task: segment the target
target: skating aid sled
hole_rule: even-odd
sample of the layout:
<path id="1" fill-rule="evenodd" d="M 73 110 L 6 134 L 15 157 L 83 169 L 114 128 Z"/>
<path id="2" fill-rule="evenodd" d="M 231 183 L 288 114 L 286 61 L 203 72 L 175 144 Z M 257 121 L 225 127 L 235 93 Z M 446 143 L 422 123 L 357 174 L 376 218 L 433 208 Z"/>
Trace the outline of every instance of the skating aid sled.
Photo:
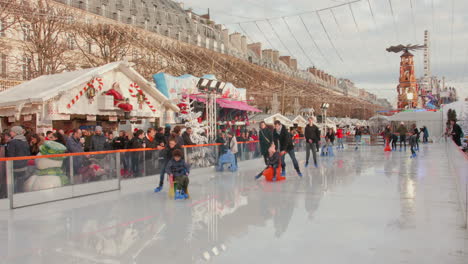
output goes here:
<path id="1" fill-rule="evenodd" d="M 169 188 L 168 192 L 168 196 L 170 199 L 175 200 L 176 197 L 175 192 L 176 194 L 177 184 L 179 184 L 175 181 L 173 176 L 168 176 Z M 185 193 L 189 196 L 188 198 L 189 200 L 190 196 L 187 188 L 187 193 Z"/>
<path id="2" fill-rule="evenodd" d="M 262 173 L 262 174 L 265 178 L 265 180 L 271 182 L 273 181 L 274 173 L 274 168 L 272 167 L 267 167 Z M 286 179 L 286 177 L 282 176 L 281 177 L 282 167 L 281 165 L 282 159 L 281 160 L 282 154 L 280 154 L 279 164 L 277 169 L 276 170 L 276 181 L 281 181 Z"/>

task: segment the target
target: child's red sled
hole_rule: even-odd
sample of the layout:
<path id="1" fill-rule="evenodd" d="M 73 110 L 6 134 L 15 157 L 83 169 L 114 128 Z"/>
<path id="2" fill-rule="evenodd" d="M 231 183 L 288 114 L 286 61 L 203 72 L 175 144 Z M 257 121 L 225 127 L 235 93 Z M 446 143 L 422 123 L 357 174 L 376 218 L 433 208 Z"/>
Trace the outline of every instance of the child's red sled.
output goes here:
<path id="1" fill-rule="evenodd" d="M 267 181 L 273 181 L 274 172 L 274 168 L 273 167 L 269 167 L 262 172 L 264 173 L 262 173 L 266 180 Z M 282 161 L 281 158 L 282 154 L 280 154 L 280 158 L 278 167 L 276 170 L 276 181 L 281 181 L 287 179 L 283 176 L 281 176 L 282 169 L 281 162 Z"/>

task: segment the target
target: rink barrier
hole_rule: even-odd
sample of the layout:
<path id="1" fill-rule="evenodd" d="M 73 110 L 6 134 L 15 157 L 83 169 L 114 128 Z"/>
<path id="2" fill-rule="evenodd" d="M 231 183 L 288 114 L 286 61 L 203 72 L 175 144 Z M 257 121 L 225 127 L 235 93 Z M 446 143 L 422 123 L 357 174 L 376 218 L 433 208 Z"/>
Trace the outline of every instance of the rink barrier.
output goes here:
<path id="1" fill-rule="evenodd" d="M 449 165 L 449 168 L 455 176 L 456 187 L 458 195 L 459 203 L 462 210 L 464 221 L 464 227 L 468 229 L 468 165 L 468 156 L 457 146 L 453 140 L 449 140 L 446 144 L 447 153 L 447 157 Z"/>
<path id="2" fill-rule="evenodd" d="M 105 192 L 121 190 L 121 182 L 126 180 L 142 178 L 156 175 L 157 181 L 151 180 L 155 186 L 159 181 L 159 176 L 163 166 L 161 151 L 165 148 L 144 148 L 138 149 L 114 150 L 94 152 L 71 153 L 35 156 L 0 158 L 0 174 L 5 173 L 7 195 L 6 199 L 0 199 L 0 208 L 10 209 L 85 196 Z M 216 167 L 222 143 L 207 144 L 182 146 L 185 159 L 193 168 Z M 238 151 L 237 155 L 238 161 L 242 161 L 261 158 L 260 144 L 258 140 L 238 142 Z M 305 142 L 303 138 L 293 139 L 297 151 L 305 151 Z M 14 163 L 27 163 L 26 169 L 19 172 L 14 170 Z M 21 178 L 13 175 L 22 175 L 23 172 L 26 176 L 26 183 L 15 184 L 15 179 Z M 17 189 L 18 186 L 24 187 Z"/>

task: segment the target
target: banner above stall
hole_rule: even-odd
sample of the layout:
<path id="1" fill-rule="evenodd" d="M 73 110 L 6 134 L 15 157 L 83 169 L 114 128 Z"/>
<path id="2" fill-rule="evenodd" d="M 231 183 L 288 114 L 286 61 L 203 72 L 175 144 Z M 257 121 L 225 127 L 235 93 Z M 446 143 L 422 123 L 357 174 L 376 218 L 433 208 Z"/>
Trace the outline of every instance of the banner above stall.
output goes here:
<path id="1" fill-rule="evenodd" d="M 168 98 L 170 99 L 172 103 L 178 104 L 183 97 L 184 96 L 197 95 L 201 94 L 197 87 L 197 84 L 201 78 L 213 80 L 217 80 L 215 76 L 210 74 L 204 76 L 200 78 L 188 74 L 177 77 L 175 77 L 165 73 L 159 73 L 152 76 L 156 84 L 156 88 Z M 222 98 L 230 99 L 240 101 L 246 101 L 246 89 L 241 88 L 237 88 L 231 83 L 226 83 L 222 92 Z"/>

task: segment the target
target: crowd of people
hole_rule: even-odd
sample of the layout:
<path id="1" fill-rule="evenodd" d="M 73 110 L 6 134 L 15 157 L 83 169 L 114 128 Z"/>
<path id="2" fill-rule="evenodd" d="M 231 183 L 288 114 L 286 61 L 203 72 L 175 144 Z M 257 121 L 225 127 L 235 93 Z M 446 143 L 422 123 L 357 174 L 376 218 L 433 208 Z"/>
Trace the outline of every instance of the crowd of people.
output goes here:
<path id="1" fill-rule="evenodd" d="M 189 127 L 184 129 L 180 126 L 170 127 L 149 128 L 145 131 L 136 128 L 132 133 L 121 131 L 115 134 L 97 125 L 93 131 L 82 129 L 75 129 L 66 132 L 62 129 L 41 134 L 36 134 L 19 126 L 15 126 L 1 134 L 1 145 L 5 147 L 5 157 L 17 157 L 38 155 L 43 144 L 48 141 L 53 141 L 64 146 L 69 153 L 95 152 L 128 149 L 157 149 L 161 151 L 130 151 L 121 154 L 122 177 L 135 177 L 160 173 L 159 183 L 154 192 L 160 192 L 163 188 L 166 174 L 180 177 L 181 187 L 178 197 L 184 197 L 189 180 L 184 178 L 189 171 L 189 167 L 184 160 L 182 146 L 195 145 L 192 139 L 193 130 Z M 275 121 L 274 126 L 267 126 L 265 122 L 261 122 L 258 131 L 254 128 L 248 130 L 237 127 L 219 130 L 216 143 L 220 143 L 219 156 L 228 150 L 235 156 L 236 167 L 238 160 L 238 155 L 247 148 L 249 152 L 260 152 L 267 168 L 275 168 L 275 174 L 273 180 L 277 178 L 276 169 L 281 167 L 281 176 L 286 176 L 286 168 L 285 157 L 289 156 L 296 172 L 301 178 L 302 174 L 295 154 L 294 145 L 299 137 L 305 137 L 306 160 L 305 167 L 309 166 L 311 152 L 313 164 L 317 168 L 317 152 L 321 151 L 321 155 L 333 156 L 333 147 L 337 140 L 336 149 L 344 149 L 344 136 L 354 136 L 356 144 L 355 151 L 359 148 L 362 135 L 366 133 L 366 127 L 355 127 L 353 132 L 347 127 L 327 128 L 322 142 L 321 131 L 314 122 L 314 118 L 309 118 L 304 131 L 296 127 L 288 128 L 279 121 Z M 413 158 L 419 149 L 419 141 L 422 136 L 422 143 L 428 143 L 429 133 L 426 127 L 418 128 L 414 125 L 409 132 L 403 122 L 394 132 L 389 125 L 382 133 L 391 146 L 393 151 L 397 151 L 397 143 L 400 142 L 400 151 L 406 148 L 407 140 L 410 146 Z M 82 182 L 97 180 L 104 175 L 104 168 L 113 162 L 109 157 L 98 157 L 106 154 L 90 153 L 93 155 L 74 156 L 73 169 L 75 175 L 80 175 Z M 14 168 L 15 178 L 18 184 L 22 184 L 28 176 L 26 174 L 27 161 L 14 161 Z M 447 132 L 452 136 L 457 144 L 459 130 L 456 124 L 452 124 L 452 129 Z M 260 141 L 258 150 L 254 144 L 237 144 L 241 142 L 256 141 Z"/>

